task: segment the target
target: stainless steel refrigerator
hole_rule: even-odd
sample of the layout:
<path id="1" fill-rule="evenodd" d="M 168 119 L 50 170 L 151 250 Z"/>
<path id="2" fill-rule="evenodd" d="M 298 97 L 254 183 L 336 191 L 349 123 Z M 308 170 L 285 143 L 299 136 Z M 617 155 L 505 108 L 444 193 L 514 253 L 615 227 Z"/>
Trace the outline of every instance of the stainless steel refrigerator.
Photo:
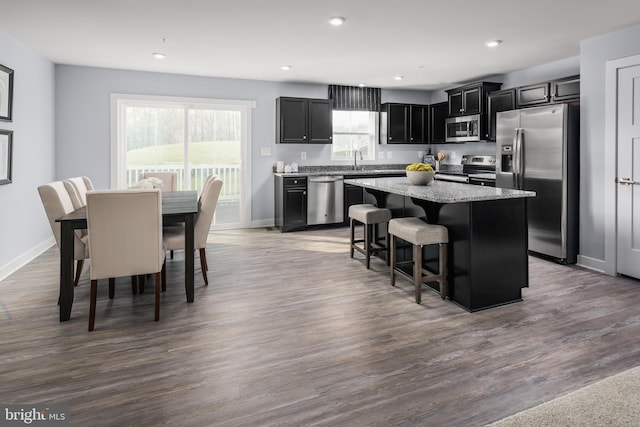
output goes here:
<path id="1" fill-rule="evenodd" d="M 579 156 L 579 106 L 570 104 L 555 104 L 550 105 L 497 113 L 496 140 L 497 150 L 496 163 L 496 187 L 530 190 L 536 192 L 536 197 L 527 199 L 528 247 L 532 253 L 542 255 L 562 263 L 576 263 L 578 244 Z"/>

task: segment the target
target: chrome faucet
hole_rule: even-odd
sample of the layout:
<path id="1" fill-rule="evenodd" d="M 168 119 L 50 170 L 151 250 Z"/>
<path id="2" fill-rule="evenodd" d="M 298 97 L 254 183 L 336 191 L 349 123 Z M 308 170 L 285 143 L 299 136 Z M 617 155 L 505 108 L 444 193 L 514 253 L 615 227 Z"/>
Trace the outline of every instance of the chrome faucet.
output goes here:
<path id="1" fill-rule="evenodd" d="M 360 150 L 354 150 L 353 154 L 354 160 L 353 170 L 357 170 L 358 166 L 357 161 L 357 154 L 361 155 L 360 156 L 360 159 L 362 162 L 363 158 L 362 151 Z"/>

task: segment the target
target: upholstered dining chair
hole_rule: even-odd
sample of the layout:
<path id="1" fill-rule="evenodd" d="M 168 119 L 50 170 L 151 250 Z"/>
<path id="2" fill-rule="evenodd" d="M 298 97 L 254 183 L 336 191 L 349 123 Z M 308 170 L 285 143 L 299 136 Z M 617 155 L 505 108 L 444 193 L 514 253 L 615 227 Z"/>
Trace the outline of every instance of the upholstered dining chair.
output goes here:
<path id="1" fill-rule="evenodd" d="M 162 236 L 162 204 L 161 191 L 157 189 L 141 189 L 137 190 L 124 190 L 88 191 L 87 196 L 87 219 L 89 243 L 89 250 L 92 255 L 90 268 L 91 288 L 89 331 L 94 330 L 98 279 L 109 279 L 109 298 L 114 298 L 114 285 L 116 277 L 141 275 L 155 273 L 155 321 L 159 320 L 161 283 L 165 281 L 164 268 L 165 253 Z"/>
<path id="2" fill-rule="evenodd" d="M 75 210 L 69 194 L 62 181 L 55 181 L 38 187 L 38 191 L 57 245 L 60 250 L 60 223 L 55 222 L 57 219 Z M 76 271 L 73 285 L 77 286 L 82 270 L 85 259 L 89 258 L 89 251 L 87 245 L 87 237 L 78 231 L 74 235 L 74 260 L 76 260 Z"/>
<path id="3" fill-rule="evenodd" d="M 80 176 L 78 177 L 70 178 L 63 181 L 65 187 L 68 192 L 73 204 L 74 208 L 77 209 L 86 206 L 86 195 L 87 191 L 93 190 L 94 186 L 89 178 L 85 176 Z"/>
<path id="4" fill-rule="evenodd" d="M 139 179 L 157 178 L 162 181 L 161 191 L 178 191 L 178 177 L 177 172 L 141 172 Z"/>
<path id="5" fill-rule="evenodd" d="M 207 239 L 217 204 L 223 183 L 219 177 L 209 177 L 205 183 L 199 201 L 199 209 L 195 220 L 194 231 L 194 248 L 199 250 L 201 269 L 205 285 L 208 285 L 208 279 L 207 275 L 208 267 L 206 259 L 206 249 Z M 178 227 L 168 227 L 164 229 L 164 238 L 165 248 L 172 251 L 185 248 L 184 235 L 184 229 L 182 225 Z"/>

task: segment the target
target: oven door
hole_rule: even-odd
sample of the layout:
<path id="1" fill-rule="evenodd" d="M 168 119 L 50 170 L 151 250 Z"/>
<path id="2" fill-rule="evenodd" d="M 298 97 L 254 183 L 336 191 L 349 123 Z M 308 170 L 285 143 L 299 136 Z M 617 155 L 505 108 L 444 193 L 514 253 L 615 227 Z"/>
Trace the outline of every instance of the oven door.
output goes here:
<path id="1" fill-rule="evenodd" d="M 445 142 L 461 142 L 480 141 L 480 115 L 469 115 L 471 116 L 452 117 L 445 119 Z"/>

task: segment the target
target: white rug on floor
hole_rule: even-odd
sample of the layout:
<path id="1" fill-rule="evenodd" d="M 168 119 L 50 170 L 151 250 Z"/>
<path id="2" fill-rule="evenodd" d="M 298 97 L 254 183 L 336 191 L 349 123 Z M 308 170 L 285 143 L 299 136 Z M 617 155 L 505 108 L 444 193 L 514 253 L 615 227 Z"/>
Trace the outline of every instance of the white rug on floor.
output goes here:
<path id="1" fill-rule="evenodd" d="M 640 426 L 640 367 L 636 367 L 582 388 L 563 396 L 495 422 L 489 425 L 498 427 L 525 426 L 545 427 L 578 426 L 631 426 L 636 427 Z"/>

